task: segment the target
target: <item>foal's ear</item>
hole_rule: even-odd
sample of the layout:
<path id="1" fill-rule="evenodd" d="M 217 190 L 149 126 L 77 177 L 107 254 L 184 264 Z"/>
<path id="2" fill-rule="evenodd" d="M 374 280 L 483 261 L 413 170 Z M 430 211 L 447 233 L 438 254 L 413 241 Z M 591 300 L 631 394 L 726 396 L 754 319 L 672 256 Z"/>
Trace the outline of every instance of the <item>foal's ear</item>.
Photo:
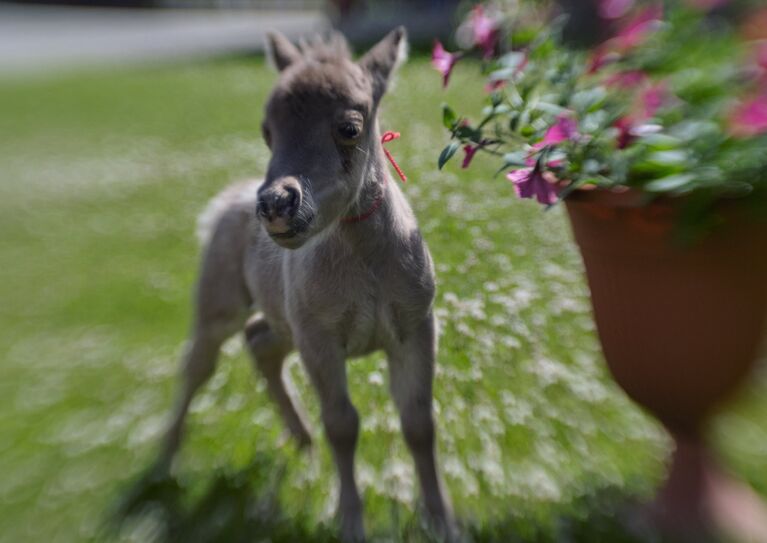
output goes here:
<path id="1" fill-rule="evenodd" d="M 271 64 L 275 66 L 278 71 L 282 71 L 290 65 L 298 60 L 301 56 L 299 49 L 295 46 L 280 32 L 276 31 L 267 33 L 265 44 L 266 46 L 266 55 Z"/>
<path id="2" fill-rule="evenodd" d="M 408 43 L 405 27 L 400 26 L 387 35 L 360 59 L 359 64 L 372 77 L 374 98 L 376 103 L 385 93 L 394 73 L 400 64 L 406 60 Z"/>

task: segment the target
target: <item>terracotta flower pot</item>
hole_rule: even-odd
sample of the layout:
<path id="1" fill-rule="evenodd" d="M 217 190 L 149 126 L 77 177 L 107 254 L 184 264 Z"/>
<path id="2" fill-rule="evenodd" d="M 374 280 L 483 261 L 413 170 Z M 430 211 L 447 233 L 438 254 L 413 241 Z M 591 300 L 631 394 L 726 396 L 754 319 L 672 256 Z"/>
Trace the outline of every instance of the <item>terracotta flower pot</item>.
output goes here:
<path id="1" fill-rule="evenodd" d="M 733 518 L 731 507 L 750 511 L 748 519 L 726 520 L 738 529 L 746 527 L 748 541 L 767 541 L 767 512 L 753 493 L 724 476 L 711 459 L 704 445 L 704 429 L 714 410 L 736 391 L 754 365 L 763 346 L 767 327 L 767 225 L 742 220 L 737 213 L 725 211 L 726 224 L 696 245 L 684 248 L 673 243 L 675 204 L 669 201 L 641 206 L 635 192 L 577 191 L 565 200 L 576 240 L 583 255 L 598 333 L 609 368 L 616 381 L 632 399 L 652 413 L 669 430 L 677 446 L 665 487 L 659 492 L 655 510 L 657 520 L 674 525 L 682 535 L 691 535 L 721 524 L 719 516 Z"/>

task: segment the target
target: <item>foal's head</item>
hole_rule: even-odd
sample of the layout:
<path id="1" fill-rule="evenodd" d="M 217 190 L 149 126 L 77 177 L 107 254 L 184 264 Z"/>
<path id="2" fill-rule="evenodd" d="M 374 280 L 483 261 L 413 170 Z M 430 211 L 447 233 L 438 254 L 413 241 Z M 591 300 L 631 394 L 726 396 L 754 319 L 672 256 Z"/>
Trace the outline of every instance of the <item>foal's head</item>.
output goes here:
<path id="1" fill-rule="evenodd" d="M 400 27 L 390 33 L 357 62 L 353 62 L 345 39 L 337 33 L 325 41 L 317 41 L 296 47 L 280 34 L 270 34 L 268 41 L 270 58 L 280 73 L 279 80 L 266 105 L 263 126 L 263 136 L 272 153 L 265 180 L 258 193 L 257 213 L 267 233 L 281 246 L 294 249 L 341 218 L 357 199 L 372 159 L 377 156 L 378 135 L 376 117 L 379 102 L 397 65 L 405 58 L 406 40 L 404 28 Z"/>

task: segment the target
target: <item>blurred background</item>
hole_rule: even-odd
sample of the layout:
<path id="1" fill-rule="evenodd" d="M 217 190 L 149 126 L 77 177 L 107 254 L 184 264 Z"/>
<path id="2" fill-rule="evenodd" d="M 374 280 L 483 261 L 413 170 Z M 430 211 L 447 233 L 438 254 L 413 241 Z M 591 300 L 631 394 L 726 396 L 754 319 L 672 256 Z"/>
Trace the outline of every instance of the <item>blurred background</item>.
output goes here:
<path id="1" fill-rule="evenodd" d="M 439 287 L 436 309 L 442 328 L 440 363 L 435 386 L 441 464 L 458 513 L 473 541 L 636 541 L 621 504 L 649 496 L 662 477 L 669 442 L 659 426 L 630 402 L 607 375 L 596 338 L 580 261 L 561 208 L 544 215 L 495 178 L 492 164 L 437 172 L 436 157 L 448 138 L 439 118 L 442 100 L 480 110 L 484 97 L 475 95 L 477 71 L 457 70 L 446 92 L 425 51 L 436 37 L 448 40 L 471 3 L 448 0 L 103 0 L 0 1 L 0 541 L 250 541 L 266 535 L 273 541 L 330 541 L 335 489 L 332 461 L 321 437 L 317 404 L 295 356 L 288 366 L 313 420 L 317 446 L 311 455 L 300 454 L 284 441 L 278 419 L 237 338 L 226 344 L 217 374 L 193 404 L 188 438 L 172 481 L 144 481 L 172 398 L 180 353 L 186 335 L 199 250 L 194 235 L 196 217 L 211 196 L 233 181 L 263 175 L 269 156 L 259 131 L 262 107 L 276 78 L 260 54 L 265 32 L 278 29 L 293 39 L 336 26 L 361 51 L 397 24 L 407 24 L 415 48 L 382 112 L 383 127 L 404 134 L 391 149 L 411 180 L 403 189 L 414 207 L 437 264 Z M 350 387 L 363 422 L 357 467 L 366 502 L 366 518 L 374 541 L 422 541 L 412 468 L 386 388 L 385 362 L 377 355 L 350 363 Z M 722 416 L 713 436 L 729 466 L 763 495 L 767 492 L 767 377 L 763 368 L 741 398 Z M 569 2 L 578 38 L 593 36 L 588 2 Z"/>
<path id="2" fill-rule="evenodd" d="M 293 38 L 337 26 L 355 42 L 368 43 L 397 24 L 406 24 L 417 42 L 428 42 L 436 36 L 449 36 L 457 0 L 373 1 L 349 0 L 59 0 L 24 0 L 16 2 L 0 2 L 0 70 L 26 71 L 44 69 L 59 69 L 65 66 L 126 61 L 155 61 L 180 57 L 259 52 L 262 48 L 264 33 L 269 30 L 280 30 Z"/>

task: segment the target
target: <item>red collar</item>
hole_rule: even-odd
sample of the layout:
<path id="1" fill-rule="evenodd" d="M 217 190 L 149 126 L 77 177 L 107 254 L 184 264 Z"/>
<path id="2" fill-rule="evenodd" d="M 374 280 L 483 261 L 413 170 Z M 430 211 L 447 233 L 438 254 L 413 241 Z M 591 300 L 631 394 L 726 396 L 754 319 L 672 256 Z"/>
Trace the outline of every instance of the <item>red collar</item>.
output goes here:
<path id="1" fill-rule="evenodd" d="M 361 214 L 354 216 L 348 216 L 341 219 L 341 223 L 349 224 L 361 222 L 372 216 L 382 204 L 385 197 L 385 193 L 382 186 L 380 193 L 369 208 Z M 407 177 L 397 163 L 388 149 L 383 145 L 389 142 L 400 137 L 400 133 L 388 131 L 383 134 L 381 140 L 382 148 L 387 158 L 397 172 L 403 183 L 407 182 Z"/>
<path id="2" fill-rule="evenodd" d="M 342 223 L 349 224 L 361 222 L 367 219 L 373 215 L 382 204 L 385 198 L 385 194 L 382 186 L 380 193 L 374 201 L 368 210 L 361 214 L 354 216 L 347 216 L 342 218 L 341 221 Z"/>

